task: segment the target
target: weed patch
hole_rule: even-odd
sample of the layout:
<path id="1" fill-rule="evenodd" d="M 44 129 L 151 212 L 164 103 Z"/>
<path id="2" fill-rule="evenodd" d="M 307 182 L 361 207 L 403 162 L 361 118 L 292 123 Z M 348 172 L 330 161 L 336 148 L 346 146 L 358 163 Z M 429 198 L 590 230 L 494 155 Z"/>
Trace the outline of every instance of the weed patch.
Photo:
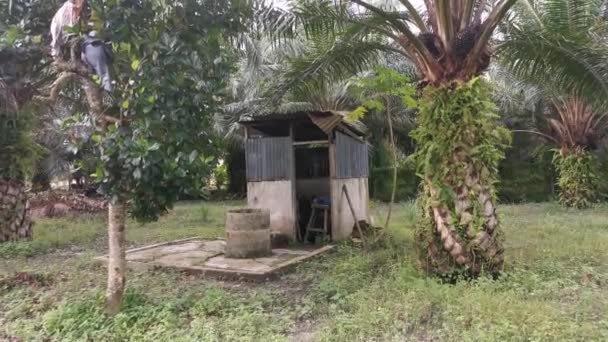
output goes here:
<path id="1" fill-rule="evenodd" d="M 387 239 L 375 244 L 367 253 L 347 243 L 339 244 L 335 252 L 303 264 L 279 279 L 258 284 L 221 281 L 168 272 L 129 272 L 124 307 L 119 315 L 109 319 L 102 311 L 106 270 L 92 263 L 92 258 L 104 251 L 104 217 L 51 219 L 41 221 L 36 227 L 35 241 L 1 245 L 4 260 L 0 258 L 0 339 L 75 341 L 298 341 L 414 341 L 419 340 L 454 341 L 552 341 L 575 340 L 608 341 L 608 211 L 602 206 L 581 212 L 565 209 L 554 203 L 504 206 L 500 208 L 506 241 L 506 267 L 498 279 L 483 278 L 446 284 L 423 275 L 418 271 L 413 245 L 416 211 L 413 203 L 397 204 Z M 156 223 L 142 226 L 131 223 L 127 229 L 129 243 L 136 246 L 194 236 L 215 237 L 222 235 L 223 218 L 226 209 L 244 205 L 240 202 L 206 203 L 203 211 L 199 202 L 179 204 L 173 212 Z M 384 216 L 386 206 L 375 204 L 371 211 L 377 220 Z"/>

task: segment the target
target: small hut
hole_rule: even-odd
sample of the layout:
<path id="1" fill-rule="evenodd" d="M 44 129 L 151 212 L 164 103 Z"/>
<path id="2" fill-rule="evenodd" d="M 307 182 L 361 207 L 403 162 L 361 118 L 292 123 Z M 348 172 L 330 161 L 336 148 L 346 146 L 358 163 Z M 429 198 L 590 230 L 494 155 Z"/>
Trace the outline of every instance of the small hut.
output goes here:
<path id="1" fill-rule="evenodd" d="M 356 219 L 369 221 L 368 160 L 368 146 L 364 127 L 360 124 L 347 121 L 343 113 L 332 111 L 316 111 L 312 112 L 278 113 L 244 117 L 239 121 L 245 128 L 246 147 L 247 198 L 249 207 L 266 209 L 270 210 L 271 218 L 270 224 L 273 235 L 281 235 L 291 240 L 302 237 L 312 212 L 311 204 L 320 199 L 329 206 L 328 224 L 331 238 L 335 240 L 346 239 L 351 235 Z M 351 199 L 352 209 L 347 200 L 344 188 Z"/>

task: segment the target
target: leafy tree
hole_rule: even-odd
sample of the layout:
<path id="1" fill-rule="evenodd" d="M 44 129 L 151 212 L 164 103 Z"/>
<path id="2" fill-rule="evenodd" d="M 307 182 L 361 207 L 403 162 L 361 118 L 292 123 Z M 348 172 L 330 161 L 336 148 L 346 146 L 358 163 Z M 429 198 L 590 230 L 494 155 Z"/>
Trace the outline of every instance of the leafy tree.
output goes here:
<path id="1" fill-rule="evenodd" d="M 420 202 L 422 206 L 418 243 L 421 253 L 421 263 L 429 272 L 445 275 L 461 270 L 475 277 L 483 270 L 496 273 L 503 266 L 503 250 L 495 204 L 495 187 L 498 162 L 505 156 L 502 151 L 509 141 L 509 132 L 497 126 L 497 117 L 487 82 L 477 77 L 486 70 L 490 61 L 489 43 L 494 30 L 517 0 L 502 0 L 493 2 L 468 0 L 457 1 L 443 0 L 425 1 L 424 10 L 420 11 L 409 0 L 399 0 L 399 6 L 376 6 L 369 1 L 357 0 L 337 2 L 323 0 L 293 2 L 291 12 L 278 15 L 270 10 L 264 19 L 273 27 L 277 37 L 290 37 L 302 30 L 317 44 L 305 57 L 295 61 L 278 86 L 284 90 L 315 79 L 336 79 L 359 72 L 376 62 L 380 52 L 392 51 L 416 66 L 423 89 L 418 116 L 418 127 L 413 135 L 418 149 L 415 157 L 424 188 Z"/>
<path id="2" fill-rule="evenodd" d="M 52 83 L 45 92 L 49 96 L 36 96 L 38 102 L 55 104 L 60 96 L 73 84 L 82 95 L 89 109 L 85 114 L 97 127 L 91 138 L 99 154 L 95 175 L 103 193 L 110 200 L 108 225 L 109 247 L 108 284 L 106 294 L 106 311 L 110 314 L 118 313 L 125 284 L 125 225 L 127 213 L 141 221 L 155 220 L 169 210 L 180 194 L 200 192 L 216 164 L 218 143 L 212 132 L 212 116 L 224 101 L 226 81 L 233 65 L 229 47 L 230 38 L 243 28 L 243 19 L 248 17 L 250 5 L 248 1 L 229 0 L 217 2 L 186 0 L 170 2 L 130 2 L 119 0 L 89 0 L 92 26 L 103 39 L 111 40 L 114 57 L 113 70 L 116 87 L 110 98 L 105 100 L 97 80 L 80 61 L 77 51 L 79 37 L 69 43 L 72 52 L 69 60 L 56 59 L 48 69 L 53 73 Z M 17 28 L 15 32 L 27 39 L 39 41 L 33 34 Z M 86 31 L 82 26 L 72 31 L 77 32 Z"/>
<path id="3" fill-rule="evenodd" d="M 141 221 L 154 220 L 169 209 L 181 193 L 200 192 L 215 165 L 218 146 L 212 133 L 212 114 L 219 108 L 224 97 L 225 84 L 231 68 L 231 56 L 226 53 L 227 39 L 242 28 L 241 10 L 248 10 L 247 4 L 236 1 L 204 2 L 185 0 L 169 3 L 152 4 L 145 2 L 134 8 L 124 8 L 119 1 L 113 7 L 106 2 L 92 3 L 93 10 L 99 18 L 98 27 L 108 34 L 115 47 L 115 72 L 118 85 L 116 93 L 120 107 L 115 117 L 119 123 L 109 126 L 96 137 L 101 154 L 101 163 L 97 173 L 102 192 L 111 198 L 109 228 L 110 241 L 108 287 L 106 295 L 106 309 L 110 314 L 118 311 L 124 286 L 124 238 L 125 210 Z"/>
<path id="4" fill-rule="evenodd" d="M 352 119 L 359 120 L 366 115 L 368 111 L 377 111 L 385 114 L 389 133 L 389 142 L 391 146 L 392 158 L 392 188 L 387 215 L 384 228 L 388 229 L 397 187 L 398 163 L 398 151 L 396 145 L 393 127 L 393 115 L 394 109 L 401 108 L 413 108 L 416 104 L 414 99 L 415 89 L 409 78 L 389 69 L 381 68 L 377 68 L 375 76 L 362 79 L 359 85 L 363 102 L 361 106 L 353 111 L 349 116 Z"/>

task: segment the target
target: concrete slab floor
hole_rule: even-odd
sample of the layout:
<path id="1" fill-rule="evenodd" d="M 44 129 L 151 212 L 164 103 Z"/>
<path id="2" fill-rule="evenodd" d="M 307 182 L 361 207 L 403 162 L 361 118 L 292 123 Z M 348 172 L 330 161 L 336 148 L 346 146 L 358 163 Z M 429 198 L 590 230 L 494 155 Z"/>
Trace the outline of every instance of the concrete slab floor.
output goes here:
<path id="1" fill-rule="evenodd" d="M 273 254 L 267 257 L 248 259 L 233 259 L 224 257 L 225 240 L 206 240 L 199 238 L 192 238 L 147 246 L 130 250 L 126 254 L 127 264 L 131 267 L 141 269 L 163 269 L 183 271 L 192 274 L 215 276 L 223 278 L 243 278 L 253 280 L 264 280 L 280 273 L 295 264 L 331 250 L 334 246 L 297 246 L 273 249 Z M 107 255 L 96 258 L 98 262 L 107 263 Z"/>

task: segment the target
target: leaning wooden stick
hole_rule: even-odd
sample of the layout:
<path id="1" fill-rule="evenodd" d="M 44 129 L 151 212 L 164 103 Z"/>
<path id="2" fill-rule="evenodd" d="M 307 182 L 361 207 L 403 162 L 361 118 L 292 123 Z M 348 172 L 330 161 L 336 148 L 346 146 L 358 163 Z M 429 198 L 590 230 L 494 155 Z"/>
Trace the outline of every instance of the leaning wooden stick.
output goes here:
<path id="1" fill-rule="evenodd" d="M 347 190 L 346 185 L 343 185 L 342 190 L 346 197 L 351 213 L 355 222 L 355 225 L 357 229 L 360 236 L 361 240 L 362 241 L 364 250 L 367 251 L 367 244 L 358 220 L 356 216 L 354 208 Z"/>
<path id="2" fill-rule="evenodd" d="M 388 210 L 384 227 L 384 231 L 387 231 L 390 222 L 392 210 L 394 204 L 396 191 L 397 179 L 397 170 L 398 172 L 397 163 L 397 155 L 393 129 L 391 114 L 390 100 L 387 96 L 385 99 L 387 120 L 389 128 L 389 133 L 391 145 L 392 154 L 393 158 L 393 172 L 392 187 L 391 198 L 389 204 Z"/>

